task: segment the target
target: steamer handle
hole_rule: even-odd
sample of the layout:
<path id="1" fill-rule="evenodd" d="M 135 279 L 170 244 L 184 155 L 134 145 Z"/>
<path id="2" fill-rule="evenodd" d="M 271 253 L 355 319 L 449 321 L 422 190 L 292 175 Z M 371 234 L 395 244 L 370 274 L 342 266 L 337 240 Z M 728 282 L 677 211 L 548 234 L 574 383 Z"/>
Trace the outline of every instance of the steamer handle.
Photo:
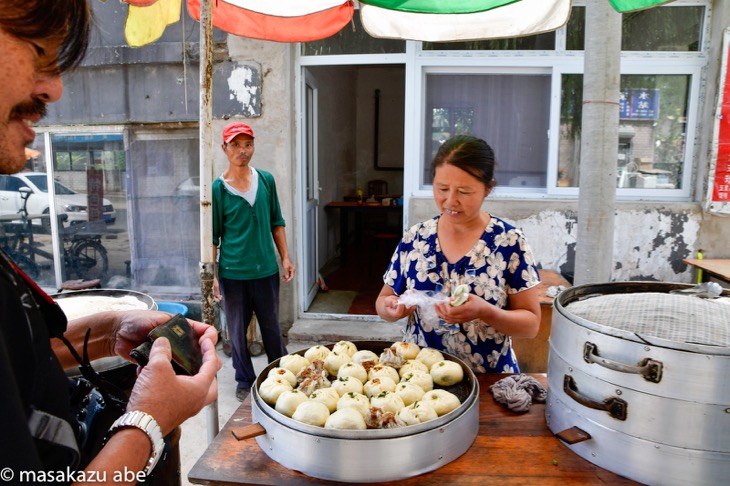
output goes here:
<path id="1" fill-rule="evenodd" d="M 588 363 L 594 363 L 614 371 L 626 373 L 639 374 L 647 381 L 659 383 L 662 377 L 663 363 L 649 358 L 645 358 L 637 365 L 631 365 L 604 358 L 599 356 L 597 346 L 587 341 L 584 346 L 584 360 Z"/>
<path id="2" fill-rule="evenodd" d="M 606 411 L 612 417 L 618 420 L 625 421 L 627 417 L 627 413 L 628 403 L 621 399 L 614 397 L 608 398 L 600 402 L 588 398 L 583 396 L 578 392 L 576 383 L 570 375 L 564 375 L 564 392 L 575 401 L 589 408 Z"/>
<path id="3" fill-rule="evenodd" d="M 258 423 L 254 423 L 243 427 L 235 428 L 231 430 L 232 435 L 238 440 L 244 440 L 266 434 L 266 429 Z"/>

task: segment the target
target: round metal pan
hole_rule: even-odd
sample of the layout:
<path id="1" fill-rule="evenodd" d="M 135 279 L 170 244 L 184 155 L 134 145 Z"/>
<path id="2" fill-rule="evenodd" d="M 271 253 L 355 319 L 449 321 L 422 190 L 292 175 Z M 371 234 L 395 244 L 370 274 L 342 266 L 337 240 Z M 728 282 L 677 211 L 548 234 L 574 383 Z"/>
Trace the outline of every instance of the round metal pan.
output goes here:
<path id="1" fill-rule="evenodd" d="M 279 360 L 274 361 L 260 373 L 252 390 L 252 417 L 258 432 L 248 437 L 254 437 L 261 448 L 269 457 L 285 467 L 316 478 L 337 481 L 364 483 L 400 480 L 435 470 L 458 458 L 467 451 L 475 439 L 479 428 L 479 386 L 473 371 L 460 360 L 445 353 L 444 358 L 459 363 L 464 371 L 464 380 L 459 384 L 449 387 L 434 387 L 446 389 L 460 398 L 461 405 L 451 412 L 426 423 L 389 429 L 347 430 L 327 429 L 302 423 L 280 414 L 262 400 L 258 392 L 258 387 L 272 368 L 278 366 Z M 358 350 L 369 350 L 379 354 L 393 343 L 378 341 L 353 341 Z M 306 349 L 296 353 L 303 355 Z M 325 345 L 331 349 L 334 344 Z"/>
<path id="2" fill-rule="evenodd" d="M 137 291 L 121 289 L 88 289 L 90 290 L 69 291 L 50 295 L 55 300 L 83 297 L 92 297 L 94 296 L 119 298 L 132 296 L 144 303 L 147 307 L 148 310 L 157 310 L 157 305 L 154 299 L 148 295 Z"/>
<path id="3" fill-rule="evenodd" d="M 113 383 L 123 389 L 130 390 L 136 379 L 136 365 L 121 357 L 116 356 L 97 359 L 91 362 L 92 368 Z M 154 299 L 149 295 L 136 291 L 120 289 L 88 289 L 90 290 L 69 291 L 50 295 L 55 301 L 78 298 L 95 297 L 110 297 L 114 298 L 133 297 L 137 299 L 145 305 L 147 310 L 157 310 L 157 305 Z M 66 369 L 66 375 L 72 377 L 81 376 L 81 370 L 77 367 Z M 95 312 L 113 309 L 97 309 Z"/>
<path id="4" fill-rule="evenodd" d="M 447 354 L 443 353 L 445 359 L 457 362 L 464 371 L 464 379 L 456 385 L 445 387 L 434 384 L 434 388 L 444 389 L 454 394 L 460 399 L 461 405 L 451 412 L 435 419 L 421 424 L 387 429 L 350 430 L 328 429 L 303 423 L 288 417 L 278 412 L 264 401 L 258 393 L 258 387 L 268 376 L 269 371 L 279 365 L 279 360 L 272 362 L 260 373 L 252 390 L 252 400 L 262 412 L 276 421 L 286 425 L 290 428 L 314 435 L 352 439 L 362 439 L 396 437 L 418 433 L 424 430 L 436 428 L 448 422 L 463 412 L 474 400 L 478 400 L 478 384 L 472 370 L 460 360 Z M 353 341 L 358 350 L 370 350 L 379 355 L 393 343 L 378 341 Z M 295 353 L 303 356 L 307 349 Z M 329 344 L 325 347 L 331 349 L 335 344 Z"/>

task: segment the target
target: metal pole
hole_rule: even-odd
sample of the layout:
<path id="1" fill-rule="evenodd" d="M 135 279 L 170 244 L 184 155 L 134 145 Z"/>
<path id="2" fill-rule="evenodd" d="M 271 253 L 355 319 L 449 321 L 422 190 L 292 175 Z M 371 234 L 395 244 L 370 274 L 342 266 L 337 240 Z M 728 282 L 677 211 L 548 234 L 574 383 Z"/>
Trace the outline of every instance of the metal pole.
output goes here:
<path id="1" fill-rule="evenodd" d="M 212 59 L 213 55 L 212 34 L 212 6 L 210 0 L 200 0 L 200 57 L 199 70 L 200 88 L 199 111 L 199 162 L 200 184 L 200 276 L 202 300 L 201 305 L 202 321 L 214 326 L 213 276 L 212 235 L 212 176 L 213 170 L 211 157 L 212 153 Z M 212 442 L 219 430 L 218 404 L 217 400 L 206 407 L 208 416 L 208 443 Z"/>

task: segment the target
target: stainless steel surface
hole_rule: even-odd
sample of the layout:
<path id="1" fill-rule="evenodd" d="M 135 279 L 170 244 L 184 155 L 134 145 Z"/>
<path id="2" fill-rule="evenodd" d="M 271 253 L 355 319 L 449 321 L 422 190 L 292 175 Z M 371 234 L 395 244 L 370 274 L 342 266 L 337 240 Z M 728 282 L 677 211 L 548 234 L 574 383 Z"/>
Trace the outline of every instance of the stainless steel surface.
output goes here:
<path id="1" fill-rule="evenodd" d="M 272 363 L 260 373 L 251 395 L 253 420 L 266 428 L 266 434 L 256 438 L 258 444 L 267 455 L 287 468 L 321 479 L 363 483 L 396 480 L 414 476 L 437 469 L 459 457 L 470 447 L 477 435 L 479 426 L 479 386 L 473 372 L 460 360 L 445 354 L 445 358 L 458 362 L 465 371 L 464 385 L 467 396 L 457 409 L 437 419 L 418 425 L 388 429 L 376 429 L 360 431 L 326 429 L 298 422 L 277 412 L 262 400 L 257 390 L 258 385 L 266 378 L 270 369 L 278 365 L 278 360 Z M 365 341 L 353 341 L 359 350 L 368 348 L 378 353 L 390 346 L 391 342 Z"/>
<path id="2" fill-rule="evenodd" d="M 730 454 L 724 453 L 676 447 L 635 437 L 618 431 L 602 422 L 596 422 L 586 417 L 584 409 L 577 410 L 571 407 L 572 402 L 565 402 L 556 394 L 549 390 L 546 412 L 546 419 L 549 428 L 555 433 L 575 426 L 591 435 L 591 439 L 571 445 L 565 445 L 581 457 L 598 466 L 623 476 L 645 484 L 672 486 L 715 486 L 727 484 L 730 473 Z M 690 426 L 680 417 L 675 417 L 675 428 L 685 430 Z"/>
<path id="3" fill-rule="evenodd" d="M 118 289 L 91 289 L 89 290 L 69 291 L 50 295 L 54 300 L 74 298 L 77 297 L 89 297 L 93 296 L 108 297 L 124 297 L 131 296 L 136 298 L 146 304 L 148 310 L 157 310 L 157 304 L 151 296 L 138 291 Z"/>
<path id="4" fill-rule="evenodd" d="M 726 410 L 728 405 L 703 403 L 689 399 L 673 399 L 637 391 L 625 386 L 600 380 L 573 367 L 551 348 L 549 360 L 548 389 L 557 399 L 578 411 L 588 419 L 625 434 L 667 445 L 702 450 L 730 453 L 730 414 Z M 613 415 L 608 411 L 597 409 L 581 403 L 565 391 L 565 376 L 570 377 L 579 395 L 600 404 L 617 400 L 625 402 L 625 420 Z"/>
<path id="5" fill-rule="evenodd" d="M 566 446 L 582 457 L 615 473 L 649 484 L 722 484 L 730 477 L 730 383 L 727 378 L 730 372 L 730 348 L 682 343 L 645 336 L 586 320 L 571 313 L 566 307 L 572 301 L 610 293 L 667 292 L 692 286 L 652 282 L 622 282 L 610 284 L 586 285 L 565 290 L 556 300 L 549 346 L 547 424 L 554 434 L 576 427 L 592 435 L 589 440 Z"/>
<path id="6" fill-rule="evenodd" d="M 568 289 L 556 299 L 549 345 L 550 352 L 557 351 L 565 361 L 578 370 L 594 377 L 654 395 L 713 404 L 730 404 L 730 384 L 727 378 L 730 374 L 730 349 L 714 346 L 704 346 L 701 353 L 693 345 L 691 350 L 683 343 L 676 343 L 676 347 L 669 346 L 672 342 L 665 341 L 663 346 L 651 344 L 636 335 L 578 318 L 565 309 L 565 305 L 574 297 L 585 293 L 570 294 Z M 594 345 L 592 353 L 609 360 L 631 365 L 638 365 L 647 359 L 662 364 L 661 376 L 657 383 L 639 374 L 617 371 L 592 359 L 588 362 L 584 357 L 588 344 Z M 615 289 L 621 289 L 623 284 L 616 284 Z"/>
<path id="7" fill-rule="evenodd" d="M 96 296 L 103 297 L 133 297 L 145 304 L 148 310 L 157 310 L 157 305 L 155 301 L 151 296 L 137 291 L 118 289 L 89 289 L 91 290 L 69 291 L 50 295 L 55 301 L 61 300 Z M 105 376 L 111 376 L 116 380 L 120 374 L 123 377 L 124 381 L 128 381 L 127 376 L 130 373 L 135 374 L 136 365 L 121 357 L 117 356 L 113 356 L 92 361 L 91 364 L 95 371 Z M 66 369 L 66 375 L 71 377 L 80 376 L 82 371 L 77 367 Z M 130 371 L 125 369 L 129 367 Z M 102 311 L 97 309 L 96 312 Z"/>

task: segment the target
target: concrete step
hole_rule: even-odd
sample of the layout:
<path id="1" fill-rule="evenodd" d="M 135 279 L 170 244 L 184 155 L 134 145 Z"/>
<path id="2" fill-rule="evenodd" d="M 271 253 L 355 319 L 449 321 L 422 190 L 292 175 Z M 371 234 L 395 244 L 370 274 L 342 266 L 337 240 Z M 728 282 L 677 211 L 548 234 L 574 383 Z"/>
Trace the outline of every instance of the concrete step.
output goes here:
<path id="1" fill-rule="evenodd" d="M 302 342 L 325 343 L 337 342 L 341 340 L 358 341 L 372 340 L 377 341 L 399 341 L 402 337 L 402 330 L 405 323 L 400 321 L 393 323 L 386 322 L 382 320 L 362 319 L 335 319 L 331 320 L 321 319 L 301 319 L 294 322 L 287 334 L 288 342 Z"/>

